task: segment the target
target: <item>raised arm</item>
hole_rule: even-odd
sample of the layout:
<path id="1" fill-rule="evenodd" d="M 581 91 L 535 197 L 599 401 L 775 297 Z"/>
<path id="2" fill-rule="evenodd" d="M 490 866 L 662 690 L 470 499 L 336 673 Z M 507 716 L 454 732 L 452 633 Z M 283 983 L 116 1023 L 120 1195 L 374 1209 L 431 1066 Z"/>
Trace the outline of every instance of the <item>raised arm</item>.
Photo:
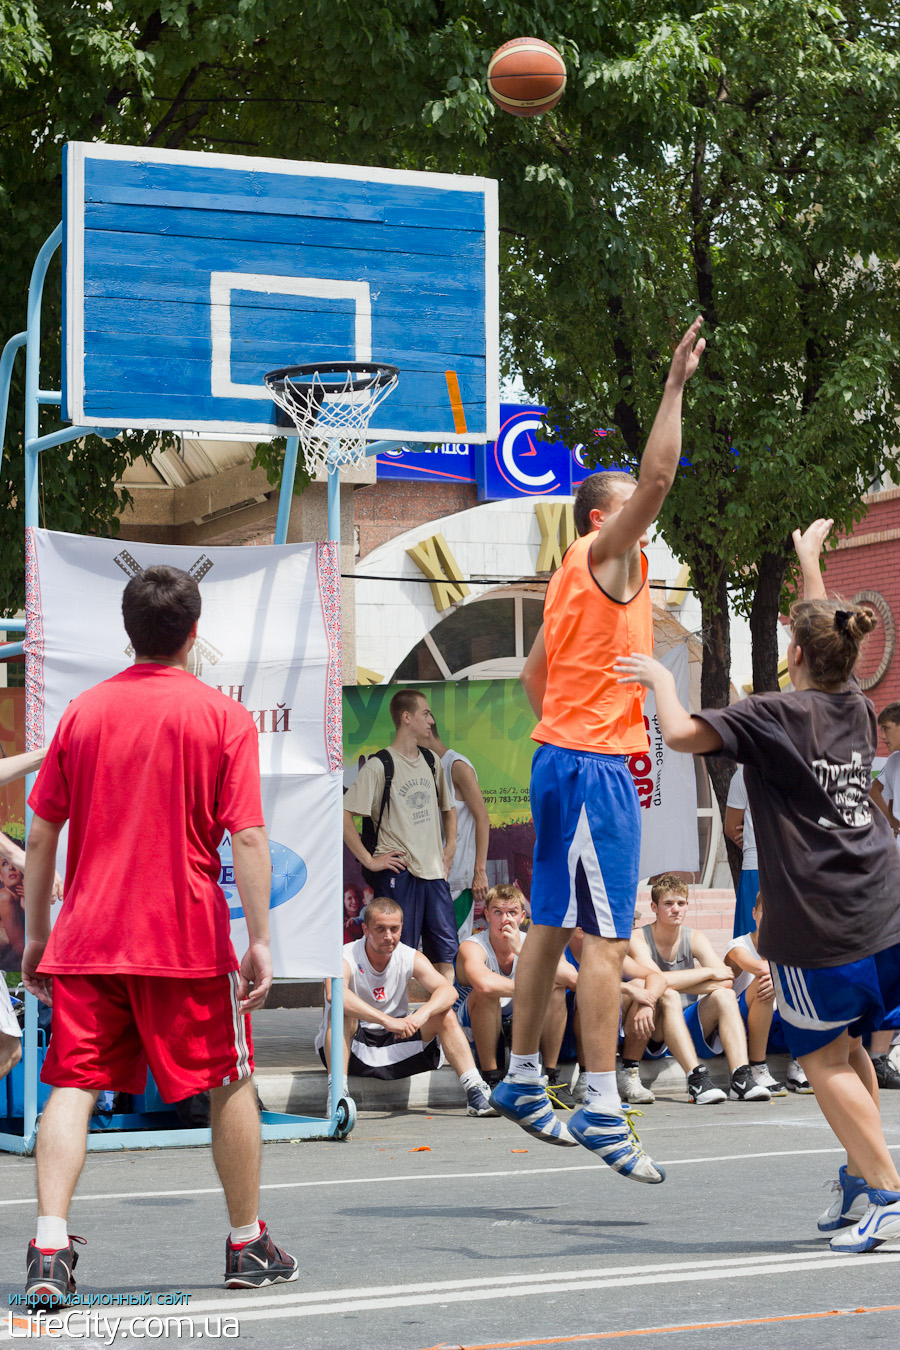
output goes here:
<path id="1" fill-rule="evenodd" d="M 809 600 L 826 598 L 826 591 L 819 563 L 824 544 L 833 525 L 833 519 L 818 518 L 804 532 L 796 528 L 792 534 L 795 549 L 800 563 L 803 581 L 803 599 Z"/>
<path id="2" fill-rule="evenodd" d="M 513 979 L 491 971 L 487 964 L 486 955 L 480 943 L 467 940 L 460 944 L 457 961 L 460 983 L 471 988 L 480 994 L 512 997 L 514 993 L 514 983 Z"/>
<path id="3" fill-rule="evenodd" d="M 640 683 L 654 690 L 657 715 L 664 740 L 671 749 L 685 753 L 704 754 L 722 750 L 722 738 L 706 722 L 692 717 L 679 701 L 674 676 L 659 662 L 643 654 L 634 653 L 630 656 L 619 658 L 614 664 L 614 670 L 618 677 L 617 683 Z"/>
<path id="4" fill-rule="evenodd" d="M 685 383 L 695 372 L 706 343 L 699 335 L 703 319 L 698 317 L 683 336 L 675 351 L 660 404 L 642 456 L 636 489 L 624 507 L 609 517 L 597 532 L 591 547 L 591 561 L 595 567 L 609 558 L 622 556 L 639 541 L 657 517 L 674 479 L 681 455 L 682 437 L 682 397 Z"/>

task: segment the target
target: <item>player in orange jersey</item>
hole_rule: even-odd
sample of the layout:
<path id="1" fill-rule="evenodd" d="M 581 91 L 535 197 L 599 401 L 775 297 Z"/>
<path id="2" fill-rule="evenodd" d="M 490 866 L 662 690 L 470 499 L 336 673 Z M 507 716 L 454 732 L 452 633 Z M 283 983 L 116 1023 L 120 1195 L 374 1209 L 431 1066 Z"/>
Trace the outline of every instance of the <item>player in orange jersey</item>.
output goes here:
<path id="1" fill-rule="evenodd" d="M 634 916 L 640 848 L 640 812 L 626 757 L 648 749 L 640 687 L 618 685 L 613 663 L 624 654 L 652 651 L 652 610 L 643 545 L 675 477 L 680 457 L 683 386 L 696 369 L 705 345 L 697 318 L 678 345 L 636 479 L 621 473 L 594 473 L 580 485 L 574 506 L 578 538 L 549 582 L 543 626 L 520 677 L 539 721 L 532 737 L 541 743 L 532 763 L 531 802 L 536 831 L 531 900 L 533 924 L 519 958 L 510 1071 L 491 1096 L 495 1107 L 535 1136 L 560 1145 L 584 1144 L 622 1174 L 650 1184 L 663 1181 L 665 1173 L 646 1156 L 624 1115 L 616 1085 L 615 1064 L 621 970 Z M 585 929 L 579 993 L 587 1077 L 585 1105 L 564 1124 L 554 1115 L 541 1076 L 539 1041 L 557 964 L 576 925 Z"/>

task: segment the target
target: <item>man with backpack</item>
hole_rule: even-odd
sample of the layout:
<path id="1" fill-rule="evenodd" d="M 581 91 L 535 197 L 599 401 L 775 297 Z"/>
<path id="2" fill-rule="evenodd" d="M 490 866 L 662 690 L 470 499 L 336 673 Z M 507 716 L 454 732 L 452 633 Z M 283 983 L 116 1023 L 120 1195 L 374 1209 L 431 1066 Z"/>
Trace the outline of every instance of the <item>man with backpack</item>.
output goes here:
<path id="1" fill-rule="evenodd" d="M 456 847 L 457 822 L 453 796 L 440 761 L 427 749 L 421 749 L 417 741 L 427 739 L 434 722 L 426 697 L 421 691 L 403 688 L 392 697 L 389 710 L 396 730 L 391 746 L 371 756 L 344 797 L 343 835 L 345 844 L 362 865 L 364 875 L 378 895 L 397 901 L 403 913 L 402 943 L 416 950 L 421 937 L 424 954 L 451 983 L 459 943 L 447 877 Z M 353 816 L 363 817 L 362 839 L 356 829 Z"/>

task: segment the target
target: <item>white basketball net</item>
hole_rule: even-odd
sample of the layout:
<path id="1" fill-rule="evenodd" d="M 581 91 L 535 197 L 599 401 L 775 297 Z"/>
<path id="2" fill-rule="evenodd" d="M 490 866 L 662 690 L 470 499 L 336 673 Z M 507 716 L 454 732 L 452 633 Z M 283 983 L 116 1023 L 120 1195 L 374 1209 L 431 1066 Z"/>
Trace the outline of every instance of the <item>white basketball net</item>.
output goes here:
<path id="1" fill-rule="evenodd" d="M 334 388 L 340 382 L 330 372 L 324 381 L 317 372 L 296 378 L 287 375 L 278 380 L 265 379 L 273 399 L 291 418 L 304 453 L 307 468 L 312 476 L 325 471 L 329 463 L 345 468 L 362 466 L 366 459 L 367 430 L 375 410 L 398 384 L 396 374 L 379 383 L 372 377 L 348 371 L 342 387 Z"/>

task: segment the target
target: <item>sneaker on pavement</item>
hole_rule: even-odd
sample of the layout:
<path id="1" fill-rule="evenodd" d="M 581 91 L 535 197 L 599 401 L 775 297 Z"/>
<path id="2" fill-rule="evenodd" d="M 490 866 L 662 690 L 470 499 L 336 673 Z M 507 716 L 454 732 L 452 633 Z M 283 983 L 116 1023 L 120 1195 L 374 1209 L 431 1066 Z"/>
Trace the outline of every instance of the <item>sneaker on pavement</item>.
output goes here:
<path id="1" fill-rule="evenodd" d="M 229 1289 L 256 1288 L 284 1282 L 292 1282 L 298 1279 L 299 1269 L 297 1259 L 278 1248 L 271 1239 L 267 1226 L 260 1221 L 259 1237 L 244 1244 L 233 1246 L 230 1235 L 226 1241 L 226 1258 L 225 1287 Z"/>
<path id="2" fill-rule="evenodd" d="M 750 1101 L 770 1101 L 772 1095 L 769 1089 L 755 1080 L 748 1064 L 739 1068 L 732 1073 L 730 1088 L 728 1096 L 731 1100 Z"/>
<path id="3" fill-rule="evenodd" d="M 727 1093 L 714 1084 L 707 1069 L 702 1066 L 697 1066 L 688 1074 L 687 1083 L 689 1095 L 693 1103 L 702 1105 L 717 1104 L 727 1100 Z"/>
<path id="4" fill-rule="evenodd" d="M 546 1088 L 546 1079 L 524 1080 L 515 1075 L 509 1075 L 490 1094 L 490 1104 L 503 1116 L 517 1123 L 529 1134 L 550 1144 L 569 1147 L 576 1144 L 566 1125 L 555 1116 Z"/>
<path id="5" fill-rule="evenodd" d="M 549 1075 L 547 1086 L 547 1094 L 554 1107 L 565 1110 L 574 1110 L 577 1104 L 569 1083 L 564 1081 L 560 1083 L 555 1075 Z"/>
<path id="6" fill-rule="evenodd" d="M 801 1094 L 811 1094 L 815 1091 L 806 1077 L 802 1067 L 796 1059 L 792 1059 L 789 1064 L 786 1075 L 786 1086 L 789 1091 Z"/>
<path id="7" fill-rule="evenodd" d="M 592 1110 L 589 1103 L 576 1111 L 568 1122 L 570 1132 L 575 1140 L 594 1153 L 621 1175 L 646 1184 L 659 1184 L 665 1180 L 666 1173 L 662 1166 L 653 1162 L 643 1149 L 630 1117 L 643 1113 L 622 1111 L 613 1115 Z"/>
<path id="8" fill-rule="evenodd" d="M 467 1101 L 466 1110 L 467 1116 L 486 1117 L 496 1117 L 500 1114 L 492 1105 L 490 1099 L 490 1089 L 485 1081 L 473 1085 L 466 1090 L 466 1097 Z"/>
<path id="9" fill-rule="evenodd" d="M 85 1238 L 70 1235 L 68 1245 L 63 1248 L 49 1252 L 38 1248 L 33 1240 L 29 1243 L 26 1261 L 26 1303 L 32 1310 L 46 1312 L 67 1304 L 71 1295 L 75 1293 L 76 1285 L 73 1272 L 78 1260 L 78 1254 L 73 1248 L 74 1243 L 85 1244 Z"/>
<path id="10" fill-rule="evenodd" d="M 888 1054 L 873 1056 L 872 1062 L 875 1069 L 879 1089 L 900 1089 L 900 1073 L 891 1061 Z"/>
<path id="11" fill-rule="evenodd" d="M 642 1083 L 640 1076 L 639 1069 L 636 1065 L 618 1067 L 616 1071 L 617 1088 L 623 1103 L 646 1104 L 654 1103 L 655 1099 L 654 1093 Z"/>
<path id="12" fill-rule="evenodd" d="M 868 1206 L 863 1215 L 856 1223 L 837 1234 L 831 1239 L 830 1247 L 834 1252 L 852 1254 L 873 1250 L 888 1242 L 900 1242 L 900 1192 L 869 1188 L 867 1192 Z"/>
<path id="13" fill-rule="evenodd" d="M 820 1217 L 817 1226 L 820 1232 L 831 1232 L 837 1229 L 851 1226 L 863 1217 L 869 1205 L 866 1181 L 849 1173 L 845 1164 L 839 1170 L 839 1179 L 826 1184 L 837 1193 L 832 1203 Z"/>
<path id="14" fill-rule="evenodd" d="M 776 1080 L 769 1070 L 767 1062 L 751 1066 L 751 1073 L 755 1082 L 768 1090 L 771 1097 L 787 1096 L 787 1088 L 785 1084 Z"/>

